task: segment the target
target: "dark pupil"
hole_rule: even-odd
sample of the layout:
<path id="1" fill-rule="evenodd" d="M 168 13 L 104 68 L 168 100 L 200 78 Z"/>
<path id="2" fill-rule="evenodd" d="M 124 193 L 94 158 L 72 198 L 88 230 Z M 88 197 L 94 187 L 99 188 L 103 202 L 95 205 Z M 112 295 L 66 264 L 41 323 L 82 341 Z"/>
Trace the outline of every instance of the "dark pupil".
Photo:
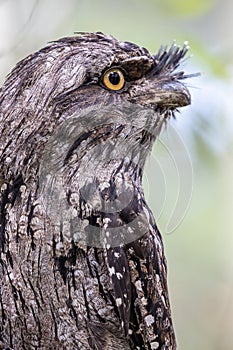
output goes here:
<path id="1" fill-rule="evenodd" d="M 110 72 L 109 76 L 109 80 L 111 84 L 116 85 L 120 83 L 120 78 L 119 73 L 115 72 Z"/>

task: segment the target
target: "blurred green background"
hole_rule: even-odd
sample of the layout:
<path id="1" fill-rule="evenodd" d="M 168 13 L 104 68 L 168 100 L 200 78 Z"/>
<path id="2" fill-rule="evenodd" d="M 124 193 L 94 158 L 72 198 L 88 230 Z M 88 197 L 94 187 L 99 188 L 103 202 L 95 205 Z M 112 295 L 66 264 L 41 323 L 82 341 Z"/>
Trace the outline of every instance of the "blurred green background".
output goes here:
<path id="1" fill-rule="evenodd" d="M 232 184 L 233 172 L 232 160 L 233 152 L 233 119 L 232 115 L 233 81 L 233 42 L 232 38 L 233 24 L 233 2 L 229 0 L 177 0 L 123 0 L 114 1 L 110 0 L 0 0 L 0 83 L 2 84 L 7 74 L 16 63 L 28 54 L 44 46 L 47 42 L 63 36 L 70 36 L 75 31 L 103 31 L 125 41 L 131 41 L 148 48 L 154 54 L 161 44 L 171 44 L 175 39 L 180 46 L 188 39 L 191 57 L 183 64 L 183 68 L 189 73 L 200 71 L 202 77 L 190 79 L 187 83 L 192 95 L 192 106 L 184 108 L 171 124 L 183 143 L 177 155 L 177 141 L 169 140 L 169 128 L 163 131 L 160 141 L 156 143 L 146 168 L 144 181 L 148 199 L 163 234 L 169 270 L 169 286 L 179 350 L 233 350 L 233 236 L 232 232 L 233 202 L 233 188 Z M 177 205 L 184 209 L 172 230 L 167 229 L 172 212 Z M 156 171 L 159 161 L 163 184 L 162 188 L 156 181 Z M 193 176 L 185 167 L 187 163 L 187 153 L 190 157 Z M 167 166 L 166 160 L 175 158 L 175 166 Z M 177 203 L 178 193 L 184 196 Z"/>

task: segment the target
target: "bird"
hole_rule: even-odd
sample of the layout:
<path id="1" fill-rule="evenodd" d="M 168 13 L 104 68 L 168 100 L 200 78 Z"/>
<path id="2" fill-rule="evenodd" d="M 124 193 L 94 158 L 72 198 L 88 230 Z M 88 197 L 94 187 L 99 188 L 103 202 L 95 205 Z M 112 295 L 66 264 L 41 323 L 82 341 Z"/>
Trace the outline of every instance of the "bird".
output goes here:
<path id="1" fill-rule="evenodd" d="M 174 43 L 170 46 L 161 46 L 157 53 L 152 56 L 147 49 L 127 41 L 122 41 L 101 32 L 77 32 L 73 37 L 65 37 L 49 43 L 43 48 L 20 61 L 7 77 L 0 91 L 0 318 L 0 349 L 24 349 L 111 350 L 115 349 L 134 350 L 173 350 L 177 348 L 167 284 L 167 265 L 162 238 L 153 214 L 146 201 L 142 184 L 144 165 L 154 143 L 162 128 L 175 114 L 178 109 L 191 103 L 191 96 L 184 80 L 190 76 L 179 68 L 189 49 L 187 44 L 181 47 Z"/>

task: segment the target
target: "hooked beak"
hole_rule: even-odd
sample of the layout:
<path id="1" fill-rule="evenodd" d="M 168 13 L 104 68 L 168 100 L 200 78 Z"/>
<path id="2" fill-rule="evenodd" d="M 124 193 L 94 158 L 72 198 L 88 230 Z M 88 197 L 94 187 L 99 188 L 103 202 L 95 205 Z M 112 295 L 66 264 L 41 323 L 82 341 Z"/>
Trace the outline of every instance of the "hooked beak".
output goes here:
<path id="1" fill-rule="evenodd" d="M 135 102 L 143 106 L 152 108 L 155 110 L 176 110 L 177 108 L 189 105 L 191 102 L 191 96 L 187 88 L 180 81 L 173 79 L 149 79 L 143 82 L 143 87 L 141 84 L 140 89 L 135 89 L 134 93 L 131 99 L 131 102 Z"/>
<path id="2" fill-rule="evenodd" d="M 191 96 L 189 91 L 185 86 L 185 85 L 180 82 L 176 80 L 171 80 L 169 81 L 151 82 L 151 89 L 154 93 L 154 99 L 151 95 L 152 99 L 151 103 L 156 106 L 160 108 L 165 108 L 173 110 L 177 108 L 186 106 L 190 104 L 191 102 Z"/>

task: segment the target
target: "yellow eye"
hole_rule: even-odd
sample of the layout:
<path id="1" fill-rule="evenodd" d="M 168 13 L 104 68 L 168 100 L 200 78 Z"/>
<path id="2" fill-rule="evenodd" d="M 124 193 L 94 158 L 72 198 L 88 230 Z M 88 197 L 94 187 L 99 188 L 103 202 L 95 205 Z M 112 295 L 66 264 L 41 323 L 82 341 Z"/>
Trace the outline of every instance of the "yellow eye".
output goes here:
<path id="1" fill-rule="evenodd" d="M 121 90 L 124 86 L 125 80 L 124 75 L 120 69 L 116 68 L 112 68 L 105 72 L 105 73 L 103 77 L 103 83 L 108 89 L 116 91 Z"/>

